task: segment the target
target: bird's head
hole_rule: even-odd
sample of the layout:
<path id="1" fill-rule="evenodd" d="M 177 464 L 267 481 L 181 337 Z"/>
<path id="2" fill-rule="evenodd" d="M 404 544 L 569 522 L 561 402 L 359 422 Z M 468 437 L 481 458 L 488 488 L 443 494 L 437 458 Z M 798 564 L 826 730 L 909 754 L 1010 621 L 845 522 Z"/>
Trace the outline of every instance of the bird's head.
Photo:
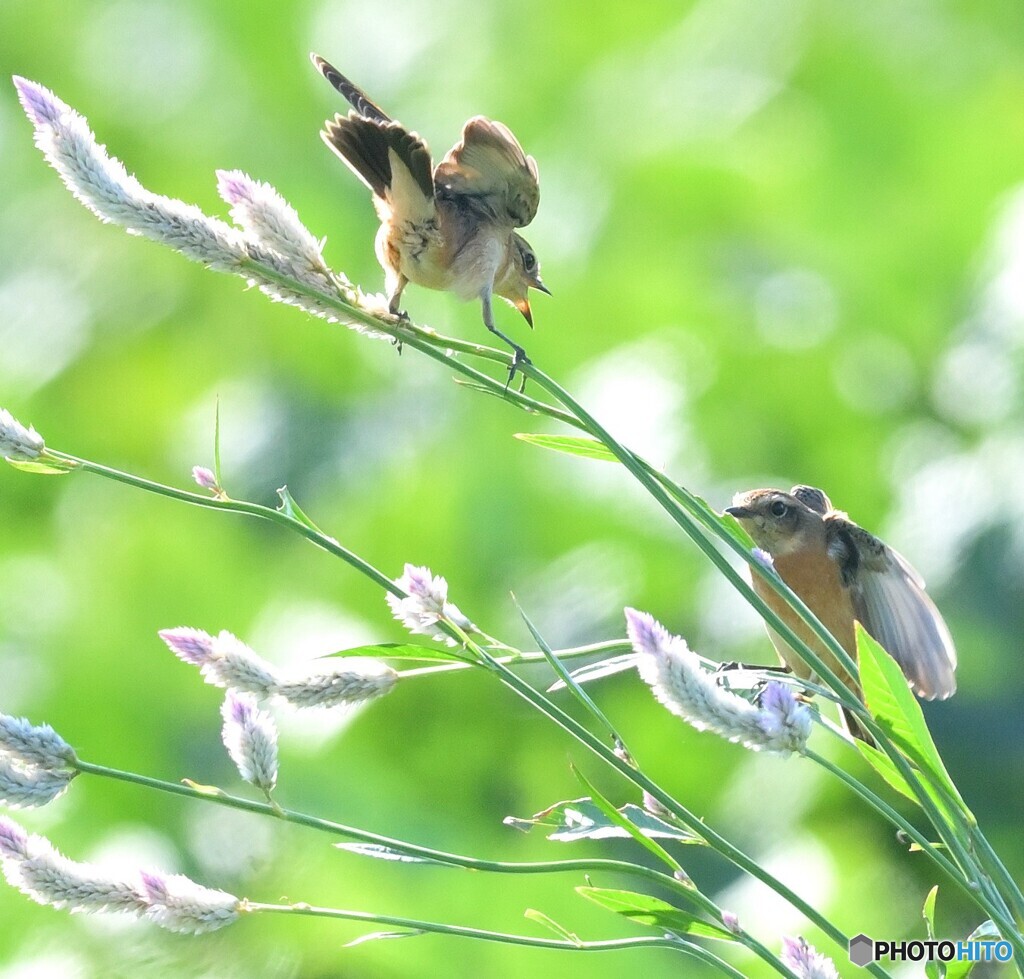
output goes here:
<path id="1" fill-rule="evenodd" d="M 529 289 L 533 288 L 550 295 L 550 291 L 541 280 L 539 262 L 534 251 L 528 242 L 520 235 L 513 233 L 511 237 L 510 259 L 505 276 L 495 285 L 495 292 L 516 307 L 520 311 L 531 327 L 533 326 L 532 313 L 528 297 Z"/>
<path id="2" fill-rule="evenodd" d="M 723 511 L 736 518 L 752 537 L 756 545 L 769 553 L 774 559 L 799 550 L 818 539 L 823 532 L 823 516 L 832 510 L 828 497 L 820 490 L 806 486 L 796 486 L 788 493 L 775 489 L 758 489 L 736 494 L 731 505 Z"/>

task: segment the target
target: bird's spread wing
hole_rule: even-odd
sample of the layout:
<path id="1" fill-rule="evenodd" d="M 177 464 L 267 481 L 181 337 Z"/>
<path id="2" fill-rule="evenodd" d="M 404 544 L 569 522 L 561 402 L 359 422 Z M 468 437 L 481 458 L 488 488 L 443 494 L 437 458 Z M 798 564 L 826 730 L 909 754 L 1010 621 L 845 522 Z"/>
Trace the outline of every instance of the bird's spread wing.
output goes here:
<path id="1" fill-rule="evenodd" d="M 387 123 L 393 121 L 367 95 L 332 65 L 317 54 L 313 53 L 311 59 L 314 65 L 334 88 L 346 98 L 360 116 L 383 123 Z"/>
<path id="2" fill-rule="evenodd" d="M 518 227 L 528 225 L 535 216 L 539 203 L 539 190 L 537 166 L 533 158 L 526 155 L 510 130 L 502 124 L 482 117 L 475 117 L 465 124 L 460 142 L 453 147 L 438 166 L 433 177 L 438 195 L 453 199 L 492 220 Z"/>
<path id="3" fill-rule="evenodd" d="M 846 519 L 840 519 L 842 532 L 857 551 L 857 567 L 851 589 L 856 616 L 866 629 L 898 662 L 911 686 L 924 699 L 945 699 L 955 692 L 956 652 L 948 629 L 938 610 L 926 593 L 924 583 L 919 574 L 900 554 L 866 531 Z"/>
<path id="4" fill-rule="evenodd" d="M 410 132 L 397 122 L 374 120 L 352 112 L 346 117 L 338 115 L 326 124 L 322 134 L 324 140 L 377 197 L 394 204 L 396 198 L 421 198 L 412 209 L 417 212 L 423 206 L 433 207 L 434 187 L 431 172 L 432 161 L 428 147 L 418 135 Z"/>

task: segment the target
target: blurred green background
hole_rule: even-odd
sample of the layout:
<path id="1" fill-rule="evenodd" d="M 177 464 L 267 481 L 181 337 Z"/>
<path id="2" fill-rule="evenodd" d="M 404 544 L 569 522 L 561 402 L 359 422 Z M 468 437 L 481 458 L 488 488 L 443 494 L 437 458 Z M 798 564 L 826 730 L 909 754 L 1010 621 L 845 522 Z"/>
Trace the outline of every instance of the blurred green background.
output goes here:
<path id="1" fill-rule="evenodd" d="M 327 245 L 327 260 L 369 290 L 381 288 L 369 194 L 319 142 L 318 127 L 340 102 L 307 61 L 317 49 L 443 153 L 476 112 L 504 120 L 539 162 L 543 196 L 529 235 L 554 295 L 534 301 L 535 335 L 503 304 L 498 321 L 624 440 L 721 508 L 736 490 L 809 481 L 907 555 L 925 576 L 958 641 L 960 693 L 925 710 L 952 773 L 1013 872 L 1023 874 L 1024 755 L 1020 637 L 1024 628 L 1024 417 L 1020 401 L 1024 299 L 1024 25 L 1019 2 L 743 0 L 575 4 L 342 0 L 112 3 L 6 0 L 0 8 L 0 67 L 52 87 L 146 186 L 225 216 L 213 170 L 237 167 L 277 187 Z M 219 396 L 226 481 L 231 494 L 270 503 L 284 483 L 321 526 L 390 574 L 412 560 L 447 576 L 454 601 L 492 633 L 528 645 L 510 590 L 554 645 L 621 637 L 623 605 L 649 609 L 709 657 L 772 661 L 760 623 L 620 469 L 544 453 L 511 437 L 543 426 L 497 401 L 458 388 L 435 363 L 304 316 L 159 247 L 100 224 L 68 195 L 35 148 L 11 87 L 0 99 L 0 402 L 59 449 L 185 487 L 192 464 L 211 464 L 215 402 Z M 219 740 L 219 693 L 162 648 L 156 629 L 180 625 L 232 630 L 277 663 L 307 658 L 366 641 L 403 638 L 379 593 L 343 565 L 270 526 L 189 508 L 87 476 L 33 477 L 0 467 L 0 709 L 54 725 L 88 760 L 168 778 L 238 786 Z M 635 797 L 566 738 L 485 676 L 411 680 L 343 728 L 282 717 L 281 803 L 418 843 L 501 860 L 632 854 L 627 843 L 556 845 L 501 825 L 582 793 L 568 766 L 575 761 L 620 804 Z M 641 933 L 574 895 L 575 878 L 495 878 L 383 863 L 331 851 L 321 834 L 85 777 L 56 805 L 17 817 L 74 857 L 152 863 L 259 901 L 293 900 L 543 935 L 521 912 L 536 907 L 588 938 Z M 852 933 L 924 938 L 919 908 L 935 876 L 847 793 L 804 761 L 764 758 L 688 729 L 628 673 L 594 689 L 648 772 Z M 361 926 L 261 916 L 199 940 L 35 906 L 7 886 L 0 888 L 0 976 L 222 976 L 615 975 L 706 975 L 699 965 L 666 952 L 627 952 L 582 958 L 432 937 L 341 948 Z M 798 932 L 849 963 L 797 915 L 702 851 L 683 854 L 693 878 L 769 945 Z M 484 339 L 477 307 L 411 287 L 404 298 L 414 319 L 467 338 Z M 939 933 L 960 938 L 979 921 L 940 880 Z"/>

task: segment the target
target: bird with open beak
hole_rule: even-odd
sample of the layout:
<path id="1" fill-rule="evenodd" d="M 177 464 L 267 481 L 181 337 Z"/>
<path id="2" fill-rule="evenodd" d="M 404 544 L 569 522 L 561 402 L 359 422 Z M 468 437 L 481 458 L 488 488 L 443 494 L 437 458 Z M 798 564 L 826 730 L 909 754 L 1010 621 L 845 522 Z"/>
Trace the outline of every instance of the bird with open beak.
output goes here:
<path id="1" fill-rule="evenodd" d="M 771 555 L 776 571 L 856 662 L 855 621 L 859 622 L 898 662 L 912 689 L 923 699 L 946 699 L 955 692 L 956 652 L 946 623 L 925 591 L 923 579 L 899 553 L 834 509 L 827 495 L 820 489 L 801 485 L 787 493 L 776 489 L 759 489 L 737 494 L 725 512 L 736 518 L 759 547 Z M 860 699 L 860 687 L 789 604 L 756 574 L 752 584 L 757 593 Z M 783 664 L 801 679 L 813 679 L 812 672 L 783 638 L 769 628 L 769 635 Z M 853 716 L 843 711 L 845 724 L 853 736 L 872 741 Z"/>
<path id="2" fill-rule="evenodd" d="M 484 325 L 513 349 L 510 381 L 520 364 L 530 362 L 524 349 L 499 330 L 493 320 L 492 297 L 496 295 L 516 306 L 532 328 L 533 322 L 528 293 L 531 288 L 550 293 L 541 279 L 538 259 L 528 242 L 514 230 L 532 222 L 539 204 L 538 170 L 533 158 L 525 155 L 513 133 L 501 123 L 478 116 L 466 122 L 460 140 L 433 169 L 430 151 L 423 139 L 388 116 L 357 87 L 320 56 L 312 54 L 313 64 L 353 107 L 347 116 L 338 115 L 323 128 L 322 139 L 371 190 L 381 225 L 376 238 L 376 254 L 385 272 L 390 312 L 400 315 L 399 300 L 408 282 L 437 290 L 452 292 L 464 300 L 480 299 Z"/>

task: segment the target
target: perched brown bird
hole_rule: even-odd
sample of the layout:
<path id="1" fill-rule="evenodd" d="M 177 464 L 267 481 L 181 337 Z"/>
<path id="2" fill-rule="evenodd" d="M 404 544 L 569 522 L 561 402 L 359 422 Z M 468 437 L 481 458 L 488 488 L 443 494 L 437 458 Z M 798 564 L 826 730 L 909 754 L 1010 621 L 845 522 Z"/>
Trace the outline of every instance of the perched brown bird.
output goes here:
<path id="1" fill-rule="evenodd" d="M 771 488 L 738 493 L 726 511 L 737 519 L 758 545 L 772 557 L 776 571 L 856 661 L 855 620 L 897 660 L 912 689 L 923 699 L 946 699 L 955 692 L 956 652 L 947 626 L 926 592 L 922 578 L 900 554 L 851 521 L 845 513 L 834 509 L 827 495 L 821 489 L 800 485 L 787 493 Z M 859 698 L 862 691 L 820 640 L 780 596 L 755 574 L 752 585 L 760 597 L 809 645 Z M 768 631 L 782 662 L 801 679 L 814 677 L 808 667 L 773 629 Z M 871 740 L 852 716 L 842 712 L 850 733 L 864 740 Z"/>
<path id="2" fill-rule="evenodd" d="M 533 158 L 525 155 L 514 135 L 501 123 L 478 116 L 466 122 L 461 139 L 433 170 L 430 152 L 423 139 L 389 117 L 358 88 L 320 56 L 312 54 L 312 62 L 353 107 L 349 114 L 327 122 L 320 136 L 372 192 L 381 227 L 376 238 L 376 254 L 385 272 L 390 311 L 398 315 L 401 293 L 409 282 L 433 289 L 452 292 L 464 300 L 480 298 L 484 325 L 515 351 L 510 378 L 520 363 L 529 361 L 524 349 L 494 326 L 492 295 L 507 299 L 533 325 L 528 289 L 550 293 L 540 278 L 539 263 L 529 243 L 513 230 L 531 223 L 539 203 L 538 170 Z"/>

